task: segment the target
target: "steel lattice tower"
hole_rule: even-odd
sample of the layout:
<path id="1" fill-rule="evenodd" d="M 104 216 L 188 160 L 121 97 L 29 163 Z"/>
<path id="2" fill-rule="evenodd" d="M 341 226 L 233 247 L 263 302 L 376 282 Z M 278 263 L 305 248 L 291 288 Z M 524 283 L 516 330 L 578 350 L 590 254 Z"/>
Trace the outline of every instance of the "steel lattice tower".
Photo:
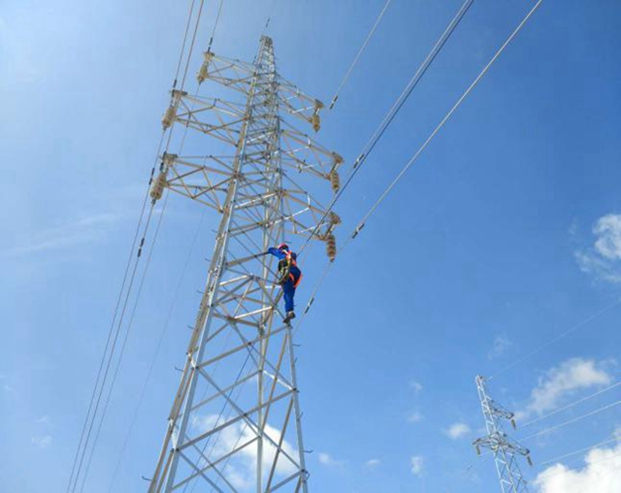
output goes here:
<path id="1" fill-rule="evenodd" d="M 514 413 L 508 411 L 495 403 L 487 392 L 485 377 L 481 376 L 476 376 L 476 383 L 487 430 L 487 436 L 477 439 L 473 443 L 479 455 L 481 447 L 487 448 L 493 453 L 502 493 L 528 493 L 527 483 L 522 474 L 516 456 L 524 456 L 531 465 L 530 452 L 514 441 L 503 431 L 502 420 L 508 420 L 515 429 Z"/>
<path id="2" fill-rule="evenodd" d="M 289 238 L 324 240 L 332 261 L 336 252 L 333 229 L 340 222 L 338 216 L 321 205 L 298 182 L 305 177 L 322 179 L 330 183 L 335 193 L 339 187 L 338 168 L 343 159 L 291 125 L 289 119 L 301 119 L 318 131 L 321 102 L 309 97 L 277 74 L 272 39 L 263 35 L 254 63 L 247 63 L 206 52 L 204 62 L 197 75 L 198 82 L 211 81 L 224 87 L 242 100 L 209 99 L 173 89 L 171 103 L 162 120 L 164 128 L 180 126 L 226 143 L 232 152 L 228 155 L 179 156 L 165 153 L 150 192 L 155 202 L 168 189 L 216 210 L 221 216 L 205 289 L 195 321 L 181 380 L 169 415 L 166 435 L 148 493 L 191 492 L 307 492 L 307 480 L 298 396 L 292 327 L 284 324 L 280 288 L 276 283 L 276 259 L 261 252 Z"/>

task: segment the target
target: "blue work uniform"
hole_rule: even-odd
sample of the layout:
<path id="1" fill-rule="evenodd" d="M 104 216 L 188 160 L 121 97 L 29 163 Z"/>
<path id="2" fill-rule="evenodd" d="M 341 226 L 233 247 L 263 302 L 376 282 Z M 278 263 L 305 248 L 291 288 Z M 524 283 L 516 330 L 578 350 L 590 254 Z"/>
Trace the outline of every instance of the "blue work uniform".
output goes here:
<path id="1" fill-rule="evenodd" d="M 278 267 L 279 281 L 282 287 L 286 313 L 294 311 L 294 297 L 296 288 L 301 279 L 302 274 L 296 263 L 297 255 L 295 252 L 283 251 L 273 247 L 268 249 L 268 253 L 275 256 L 279 259 Z"/>

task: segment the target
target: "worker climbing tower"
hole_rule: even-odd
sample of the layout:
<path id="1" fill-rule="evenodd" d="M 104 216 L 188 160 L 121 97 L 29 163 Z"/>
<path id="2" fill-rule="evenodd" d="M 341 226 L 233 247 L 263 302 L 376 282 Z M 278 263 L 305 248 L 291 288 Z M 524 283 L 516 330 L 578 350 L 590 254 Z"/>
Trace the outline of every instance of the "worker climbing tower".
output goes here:
<path id="1" fill-rule="evenodd" d="M 221 217 L 206 282 L 187 351 L 187 358 L 173 403 L 161 452 L 149 488 L 149 493 L 192 492 L 306 492 L 308 475 L 305 464 L 292 327 L 284 322 L 274 257 L 262 254 L 270 247 L 286 241 L 324 240 L 331 261 L 336 253 L 333 230 L 341 220 L 307 192 L 321 193 L 321 180 L 338 192 L 338 170 L 343 158 L 319 145 L 306 133 L 295 128 L 288 120 L 300 120 L 319 131 L 321 102 L 307 96 L 277 73 L 272 39 L 263 35 L 254 63 L 247 63 L 206 52 L 197 77 L 199 85 L 209 81 L 219 97 L 208 98 L 173 89 L 170 104 L 162 120 L 165 129 L 179 127 L 206 152 L 190 156 L 163 154 L 159 174 L 152 182 L 151 197 L 157 202 L 168 189 L 216 211 Z"/>
<path id="2" fill-rule="evenodd" d="M 485 378 L 479 375 L 475 379 L 488 435 L 473 442 L 474 447 L 480 456 L 482 447 L 490 450 L 494 456 L 502 493 L 528 493 L 527 483 L 521 472 L 517 459 L 520 455 L 526 457 L 528 463 L 532 465 L 529 451 L 514 441 L 503 431 L 502 420 L 508 420 L 515 430 L 516 426 L 513 413 L 503 408 L 493 401 L 487 391 Z"/>

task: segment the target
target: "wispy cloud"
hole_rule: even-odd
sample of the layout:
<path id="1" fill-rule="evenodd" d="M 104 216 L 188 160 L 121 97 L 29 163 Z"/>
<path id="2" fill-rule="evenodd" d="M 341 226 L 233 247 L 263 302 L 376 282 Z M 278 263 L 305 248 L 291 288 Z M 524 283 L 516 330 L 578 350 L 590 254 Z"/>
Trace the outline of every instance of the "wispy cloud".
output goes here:
<path id="1" fill-rule="evenodd" d="M 52 436 L 50 435 L 45 435 L 41 436 L 36 436 L 31 438 L 31 443 L 41 449 L 45 449 L 51 446 L 52 442 Z"/>
<path id="2" fill-rule="evenodd" d="M 575 257 L 581 270 L 594 276 L 597 280 L 601 280 L 617 284 L 621 282 L 621 214 L 608 214 L 598 219 L 592 229 L 595 240 L 593 245 L 589 247 L 577 250 L 575 253 Z"/>
<path id="3" fill-rule="evenodd" d="M 617 444 L 609 448 L 603 447 L 591 449 L 584 458 L 585 466 L 580 469 L 572 469 L 560 463 L 554 465 L 546 469 L 537 476 L 534 483 L 539 493 L 619 493 L 621 483 L 621 444 L 619 431 L 617 434 Z"/>
<path id="4" fill-rule="evenodd" d="M 423 385 L 417 381 L 413 380 L 412 379 L 409 383 L 410 388 L 414 390 L 415 394 L 419 394 L 423 389 Z"/>
<path id="5" fill-rule="evenodd" d="M 34 423 L 39 424 L 41 424 L 47 426 L 51 426 L 51 420 L 49 416 L 48 415 L 44 415 L 34 420 Z"/>
<path id="6" fill-rule="evenodd" d="M 540 415 L 554 409 L 567 397 L 573 395 L 581 390 L 610 384 L 614 378 L 605 370 L 605 362 L 597 362 L 593 360 L 578 358 L 572 358 L 547 371 L 544 376 L 540 377 L 537 386 L 532 390 L 530 400 L 526 407 L 515 415 L 519 420 L 535 414 Z"/>
<path id="7" fill-rule="evenodd" d="M 382 462 L 378 459 L 371 459 L 365 462 L 365 467 L 369 468 L 370 469 L 378 467 L 381 463 Z"/>
<path id="8" fill-rule="evenodd" d="M 13 386 L 10 385 L 8 376 L 4 374 L 0 374 L 0 385 L 4 392 L 9 393 L 13 392 L 14 390 Z"/>
<path id="9" fill-rule="evenodd" d="M 513 343 L 506 335 L 502 334 L 495 337 L 492 347 L 487 355 L 490 360 L 499 358 L 502 356 L 512 347 Z"/>
<path id="10" fill-rule="evenodd" d="M 120 215 L 109 213 L 100 213 L 75 219 L 62 225 L 44 230 L 37 233 L 26 243 L 4 250 L 2 254 L 6 256 L 16 257 L 58 250 L 63 250 L 95 242 L 105 237 L 112 226 L 120 220 Z"/>
<path id="11" fill-rule="evenodd" d="M 442 431 L 450 438 L 456 440 L 468 435 L 472 432 L 470 428 L 466 423 L 458 422 L 453 424 L 447 429 Z"/>
<path id="12" fill-rule="evenodd" d="M 328 467 L 332 467 L 339 466 L 344 464 L 344 461 L 335 460 L 330 454 L 326 453 L 319 453 L 318 455 L 318 459 L 321 464 Z"/>
<path id="13" fill-rule="evenodd" d="M 421 413 L 417 411 L 414 411 L 408 415 L 407 420 L 410 423 L 417 423 L 421 421 L 422 421 L 423 417 Z"/>
<path id="14" fill-rule="evenodd" d="M 421 476 L 424 470 L 424 459 L 421 455 L 410 456 L 410 469 L 411 473 L 415 476 Z"/>

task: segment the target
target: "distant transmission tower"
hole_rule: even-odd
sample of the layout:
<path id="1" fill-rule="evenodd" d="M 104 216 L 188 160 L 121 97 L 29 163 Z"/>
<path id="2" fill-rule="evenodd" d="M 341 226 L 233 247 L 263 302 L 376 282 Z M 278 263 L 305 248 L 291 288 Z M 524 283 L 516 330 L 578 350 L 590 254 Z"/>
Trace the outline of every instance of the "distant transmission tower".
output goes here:
<path id="1" fill-rule="evenodd" d="M 487 392 L 485 378 L 481 376 L 476 376 L 476 383 L 488 435 L 473 441 L 477 454 L 481 455 L 481 448 L 487 448 L 493 453 L 502 493 L 528 493 L 527 482 L 523 477 L 516 456 L 524 456 L 531 466 L 530 452 L 514 441 L 503 431 L 501 420 L 508 420 L 515 430 L 514 413 L 504 409 L 494 402 Z"/>
<path id="2" fill-rule="evenodd" d="M 164 128 L 189 130 L 186 146 L 193 143 L 201 152 L 186 156 L 163 154 L 159 175 L 154 179 L 150 195 L 157 202 L 167 188 L 215 210 L 221 217 L 206 284 L 187 351 L 187 359 L 170 414 L 162 448 L 149 488 L 149 493 L 192 492 L 307 492 L 307 481 L 291 325 L 284 324 L 280 288 L 276 283 L 276 259 L 263 253 L 269 248 L 293 237 L 324 240 L 331 261 L 336 253 L 333 231 L 340 219 L 320 204 L 301 185 L 302 179 L 315 177 L 331 183 L 334 192 L 339 190 L 338 168 L 343 159 L 288 123 L 286 117 L 298 118 L 319 130 L 321 102 L 307 96 L 277 73 L 272 39 L 263 35 L 257 57 L 252 64 L 207 53 L 197 76 L 198 82 L 213 81 L 220 92 L 237 94 L 242 101 L 194 96 L 173 89 L 172 102 L 162 118 Z M 316 193 L 321 184 L 307 180 L 304 185 Z M 202 135 L 214 138 L 208 153 Z"/>

